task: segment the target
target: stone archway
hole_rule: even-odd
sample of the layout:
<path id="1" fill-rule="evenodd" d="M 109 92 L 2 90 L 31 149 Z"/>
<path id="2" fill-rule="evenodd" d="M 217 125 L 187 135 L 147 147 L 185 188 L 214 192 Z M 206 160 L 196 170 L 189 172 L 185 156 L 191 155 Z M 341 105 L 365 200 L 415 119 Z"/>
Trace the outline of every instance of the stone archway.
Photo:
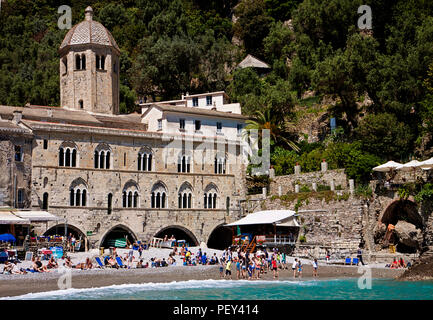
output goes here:
<path id="1" fill-rule="evenodd" d="M 396 251 L 402 253 L 415 253 L 419 250 L 422 243 L 422 234 L 424 227 L 423 219 L 419 213 L 417 205 L 413 202 L 409 200 L 398 200 L 391 203 L 384 211 L 379 220 L 379 224 L 375 234 L 375 240 L 382 243 L 385 248 L 388 244 L 392 244 L 396 245 Z"/>
<path id="2" fill-rule="evenodd" d="M 227 248 L 231 246 L 232 242 L 233 232 L 231 228 L 226 227 L 222 224 L 218 226 L 211 232 L 211 233 L 208 239 L 207 244 L 208 248 L 222 250 Z"/>
<path id="3" fill-rule="evenodd" d="M 169 238 L 173 235 L 174 236 L 176 240 L 185 240 L 189 245 L 190 246 L 199 246 L 199 242 L 195 236 L 191 231 L 184 227 L 177 225 L 172 225 L 164 228 L 157 232 L 154 237 L 160 238 L 164 238 L 167 234 L 168 239 Z"/>
<path id="4" fill-rule="evenodd" d="M 101 239 L 100 243 L 100 247 L 106 248 L 113 247 L 119 247 L 121 248 L 133 243 L 137 241 L 137 237 L 131 229 L 124 225 L 120 224 L 113 227 L 107 231 Z"/>
<path id="5" fill-rule="evenodd" d="M 84 241 L 80 247 L 79 251 L 85 251 L 87 241 L 88 241 L 87 237 L 84 232 L 83 232 L 77 227 L 73 225 L 67 224 L 66 225 L 62 223 L 63 224 L 58 224 L 48 229 L 44 234 L 44 236 L 51 236 L 55 235 L 64 236 L 66 235 L 68 238 L 70 234 L 74 236 L 77 240 L 81 240 Z"/>

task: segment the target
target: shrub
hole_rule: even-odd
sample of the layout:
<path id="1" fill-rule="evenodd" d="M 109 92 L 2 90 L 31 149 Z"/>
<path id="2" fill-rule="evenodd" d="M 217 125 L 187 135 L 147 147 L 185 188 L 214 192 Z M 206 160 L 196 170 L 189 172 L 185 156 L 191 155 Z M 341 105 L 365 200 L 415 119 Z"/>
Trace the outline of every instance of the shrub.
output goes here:
<path id="1" fill-rule="evenodd" d="M 305 243 L 306 241 L 306 236 L 305 235 L 301 235 L 299 239 L 299 240 L 301 243 Z"/>
<path id="2" fill-rule="evenodd" d="M 300 192 L 311 192 L 311 189 L 306 185 L 302 185 L 300 188 Z"/>

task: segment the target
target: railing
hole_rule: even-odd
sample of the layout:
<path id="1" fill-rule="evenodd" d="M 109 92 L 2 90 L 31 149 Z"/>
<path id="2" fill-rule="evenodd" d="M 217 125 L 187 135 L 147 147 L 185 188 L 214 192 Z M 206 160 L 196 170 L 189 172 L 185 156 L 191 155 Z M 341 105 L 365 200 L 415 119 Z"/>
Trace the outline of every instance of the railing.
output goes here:
<path id="1" fill-rule="evenodd" d="M 296 241 L 291 237 L 285 236 L 279 236 L 275 235 L 272 237 L 265 237 L 263 243 L 267 244 L 271 244 L 290 245 L 295 245 Z"/>

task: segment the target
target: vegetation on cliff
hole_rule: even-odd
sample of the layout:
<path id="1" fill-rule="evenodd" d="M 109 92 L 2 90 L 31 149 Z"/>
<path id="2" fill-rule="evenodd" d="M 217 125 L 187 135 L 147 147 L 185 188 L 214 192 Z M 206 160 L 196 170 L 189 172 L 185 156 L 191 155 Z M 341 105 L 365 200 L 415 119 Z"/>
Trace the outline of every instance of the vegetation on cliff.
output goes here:
<path id="1" fill-rule="evenodd" d="M 73 25 L 84 19 L 84 8 L 91 5 L 95 13 L 94 19 L 104 24 L 112 33 L 121 49 L 121 80 L 120 95 L 122 112 L 134 112 L 136 99 L 178 99 L 182 93 L 194 93 L 226 89 L 233 102 L 241 102 L 244 114 L 252 115 L 269 112 L 276 123 L 269 124 L 278 129 L 273 137 L 271 162 L 279 175 L 291 173 L 296 162 L 300 163 L 304 171 L 318 170 L 322 159 L 326 159 L 331 169 L 345 167 L 348 176 L 362 182 L 369 179 L 372 167 L 386 160 L 405 161 L 412 157 L 427 157 L 433 154 L 433 2 L 414 0 L 374 0 L 369 3 L 373 16 L 373 33 L 368 35 L 357 28 L 358 7 L 364 3 L 360 0 L 210 0 L 70 0 L 63 3 L 72 7 Z M 40 105 L 59 105 L 58 48 L 67 31 L 58 29 L 58 4 L 51 0 L 20 1 L 7 0 L 2 3 L 0 15 L 0 104 L 23 105 L 28 102 Z M 296 121 L 313 107 L 327 119 L 335 118 L 337 127 L 331 132 L 328 125 L 317 143 L 299 142 L 309 137 L 301 136 Z M 250 68 L 240 69 L 234 68 L 248 52 L 272 66 L 265 76 Z M 292 144 L 294 140 L 299 150 Z"/>

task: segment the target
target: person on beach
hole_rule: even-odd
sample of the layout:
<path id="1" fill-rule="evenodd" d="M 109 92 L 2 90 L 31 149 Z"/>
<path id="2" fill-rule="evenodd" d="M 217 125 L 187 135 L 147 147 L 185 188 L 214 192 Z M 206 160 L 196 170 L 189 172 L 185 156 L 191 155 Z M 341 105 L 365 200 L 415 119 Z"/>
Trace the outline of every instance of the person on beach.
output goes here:
<path id="1" fill-rule="evenodd" d="M 299 259 L 297 267 L 298 270 L 299 278 L 302 278 L 302 274 L 303 266 L 301 260 L 302 259 Z"/>
<path id="2" fill-rule="evenodd" d="M 250 280 L 252 279 L 254 270 L 253 263 L 254 262 L 250 261 L 248 267 L 248 279 Z"/>
<path id="3" fill-rule="evenodd" d="M 399 266 L 397 259 L 394 257 L 394 259 L 390 267 L 392 269 L 397 269 Z"/>
<path id="4" fill-rule="evenodd" d="M 232 259 L 228 260 L 225 270 L 226 272 L 225 274 L 225 278 L 231 277 L 229 278 L 232 279 L 231 270 L 232 260 L 230 260 Z"/>
<path id="5" fill-rule="evenodd" d="M 330 259 L 330 253 L 328 249 L 326 249 L 326 262 L 328 263 Z"/>
<path id="6" fill-rule="evenodd" d="M 203 265 L 207 265 L 208 262 L 207 257 L 206 251 L 202 256 L 201 259 L 201 264 Z"/>
<path id="7" fill-rule="evenodd" d="M 47 267 L 49 269 L 51 269 L 58 268 L 58 264 L 55 260 L 53 256 L 52 256 L 48 262 Z"/>
<path id="8" fill-rule="evenodd" d="M 239 281 L 241 274 L 241 263 L 240 259 L 236 258 L 235 257 L 236 267 L 236 276 Z"/>
<path id="9" fill-rule="evenodd" d="M 398 264 L 399 267 L 402 268 L 406 268 L 405 262 L 404 261 L 402 257 L 400 257 Z"/>
<path id="10" fill-rule="evenodd" d="M 317 273 L 318 269 L 318 264 L 317 259 L 314 259 L 313 263 L 312 261 L 313 268 L 313 272 L 312 276 L 315 277 L 319 276 L 317 275 L 318 271 Z"/>
<path id="11" fill-rule="evenodd" d="M 278 270 L 277 261 L 274 257 L 271 262 L 272 265 L 273 275 L 274 278 L 278 278 Z"/>
<path id="12" fill-rule="evenodd" d="M 221 258 L 220 262 L 220 266 L 219 269 L 220 273 L 220 277 L 221 279 L 224 278 L 224 270 L 225 266 L 223 261 Z"/>
<path id="13" fill-rule="evenodd" d="M 12 264 L 12 268 L 11 273 L 14 274 L 26 274 L 27 272 L 26 270 L 22 268 L 18 268 L 16 259 Z"/>
<path id="14" fill-rule="evenodd" d="M 296 278 L 296 268 L 298 263 L 297 260 L 298 262 L 297 258 L 295 258 L 292 265 L 293 277 L 294 278 Z"/>
<path id="15" fill-rule="evenodd" d="M 92 269 L 93 267 L 93 265 L 90 258 L 88 257 L 86 258 L 85 267 L 87 269 Z"/>
<path id="16" fill-rule="evenodd" d="M 128 254 L 127 263 L 127 268 L 130 269 L 132 265 L 132 262 L 134 258 L 134 251 L 132 246 L 130 246 Z"/>
<path id="17" fill-rule="evenodd" d="M 2 273 L 5 274 L 9 274 L 11 273 L 13 268 L 12 264 L 8 261 L 5 261 L 4 266 Z"/>
<path id="18" fill-rule="evenodd" d="M 359 247 L 357 253 L 358 263 L 358 265 L 360 261 L 362 264 L 363 265 L 365 265 L 363 261 L 363 259 L 361 247 Z"/>
<path id="19" fill-rule="evenodd" d="M 75 247 L 76 239 L 72 234 L 71 241 L 71 252 L 74 253 L 75 251 Z"/>

